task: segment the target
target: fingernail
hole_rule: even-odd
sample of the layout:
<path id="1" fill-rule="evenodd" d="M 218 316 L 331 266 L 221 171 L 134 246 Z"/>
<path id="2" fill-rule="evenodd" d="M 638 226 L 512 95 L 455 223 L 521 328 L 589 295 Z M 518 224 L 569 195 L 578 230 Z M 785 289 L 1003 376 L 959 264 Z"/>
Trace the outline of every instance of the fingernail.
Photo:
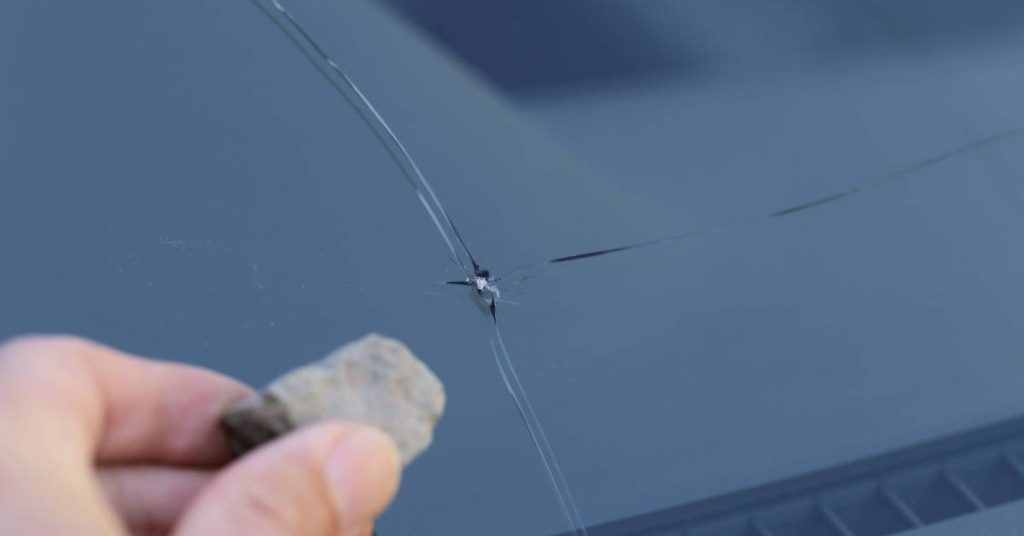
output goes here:
<path id="1" fill-rule="evenodd" d="M 328 483 L 336 504 L 343 536 L 365 535 L 367 529 L 390 502 L 396 490 L 400 472 L 397 452 L 392 441 L 385 434 L 371 427 L 355 426 L 333 446 L 328 456 L 325 469 Z"/>

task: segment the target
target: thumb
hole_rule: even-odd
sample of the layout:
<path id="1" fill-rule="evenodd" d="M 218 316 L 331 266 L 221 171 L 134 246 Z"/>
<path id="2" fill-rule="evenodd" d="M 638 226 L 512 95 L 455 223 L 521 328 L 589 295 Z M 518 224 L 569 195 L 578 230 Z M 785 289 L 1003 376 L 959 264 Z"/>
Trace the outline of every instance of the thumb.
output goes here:
<path id="1" fill-rule="evenodd" d="M 366 426 L 342 423 L 324 423 L 301 429 L 258 449 L 224 470 L 208 485 L 181 519 L 175 534 L 179 536 L 204 536 L 212 534 L 243 534 L 257 536 L 325 535 L 362 536 L 371 534 L 373 522 L 391 500 L 397 488 L 400 471 L 397 451 L 392 441 L 380 431 Z"/>

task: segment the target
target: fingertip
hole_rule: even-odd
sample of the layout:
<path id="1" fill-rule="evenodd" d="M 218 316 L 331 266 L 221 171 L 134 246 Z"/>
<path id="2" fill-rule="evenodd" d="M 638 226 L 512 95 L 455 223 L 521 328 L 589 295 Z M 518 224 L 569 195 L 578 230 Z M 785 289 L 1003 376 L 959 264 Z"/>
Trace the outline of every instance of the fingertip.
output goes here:
<path id="1" fill-rule="evenodd" d="M 256 449 L 225 469 L 206 489 L 186 514 L 179 528 L 180 534 L 218 534 L 230 531 L 263 536 L 294 534 L 340 534 L 344 536 L 362 536 L 372 527 L 374 520 L 387 506 L 397 489 L 400 467 L 397 451 L 389 437 L 370 427 L 341 422 L 324 422 L 304 427 Z"/>
<path id="2" fill-rule="evenodd" d="M 380 515 L 392 500 L 398 488 L 401 470 L 399 453 L 392 439 L 384 433 L 373 427 L 351 424 L 346 431 L 332 447 L 327 456 L 325 467 L 326 480 L 337 507 L 343 535 L 364 533 L 376 517 Z"/>

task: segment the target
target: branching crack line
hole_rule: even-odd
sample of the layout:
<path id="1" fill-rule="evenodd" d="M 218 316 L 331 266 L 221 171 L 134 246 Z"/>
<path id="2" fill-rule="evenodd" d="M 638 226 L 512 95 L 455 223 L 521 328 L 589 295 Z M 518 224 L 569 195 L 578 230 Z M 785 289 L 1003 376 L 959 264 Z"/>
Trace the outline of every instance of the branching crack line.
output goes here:
<path id="1" fill-rule="evenodd" d="M 284 21 L 274 17 L 260 0 L 249 0 L 272 20 L 303 54 L 358 113 L 398 166 L 441 235 L 453 257 L 467 275 L 480 269 L 457 228 L 422 172 L 393 130 L 357 85 L 337 64 L 284 6 L 277 0 L 270 0 L 274 10 L 282 16 Z M 455 238 L 460 248 L 456 248 L 450 236 L 449 231 Z M 475 270 L 469 270 L 470 264 Z"/>
<path id="2" fill-rule="evenodd" d="M 536 272 L 549 266 L 611 254 L 676 243 L 740 229 L 823 207 L 901 180 L 911 178 L 939 165 L 982 149 L 993 147 L 1009 141 L 1024 137 L 1024 128 L 1015 128 L 991 135 L 945 151 L 887 174 L 860 182 L 844 190 L 758 216 L 749 217 L 690 231 L 645 241 L 557 257 L 520 266 L 497 275 L 492 280 L 494 284 L 500 281 L 508 281 L 512 275 L 526 274 L 514 279 L 520 281 L 536 276 Z"/>
<path id="3" fill-rule="evenodd" d="M 587 536 L 586 527 L 545 433 L 514 367 L 498 327 L 496 310 L 499 292 L 491 282 L 490 272 L 479 264 L 470 251 L 460 233 L 423 174 L 394 132 L 361 90 L 278 0 L 270 0 L 273 8 L 285 21 L 278 19 L 258 0 L 249 0 L 282 30 L 290 40 L 359 114 L 399 167 L 444 240 L 450 252 L 466 276 L 465 280 L 455 283 L 473 286 L 479 303 L 483 304 L 490 316 L 492 350 L 501 376 L 534 444 L 568 525 L 573 534 Z M 457 241 L 452 241 L 449 231 Z"/>
<path id="4" fill-rule="evenodd" d="M 362 91 L 278 0 L 249 0 L 284 33 L 291 42 L 360 116 L 398 166 L 440 234 L 453 258 L 465 275 L 465 279 L 445 282 L 451 285 L 468 287 L 475 297 L 475 302 L 487 316 L 491 349 L 504 384 L 535 446 L 571 534 L 586 536 L 587 530 L 553 450 L 520 379 L 502 336 L 498 319 L 497 303 L 501 302 L 498 282 L 522 282 L 551 267 L 571 262 L 658 246 L 664 246 L 752 226 L 818 209 L 895 182 L 913 177 L 939 165 L 982 149 L 990 148 L 1024 136 L 1024 128 L 1006 130 L 945 151 L 887 174 L 861 181 L 846 189 L 764 214 L 644 241 L 556 257 L 523 265 L 494 276 L 477 261 L 425 176 L 392 129 Z"/>

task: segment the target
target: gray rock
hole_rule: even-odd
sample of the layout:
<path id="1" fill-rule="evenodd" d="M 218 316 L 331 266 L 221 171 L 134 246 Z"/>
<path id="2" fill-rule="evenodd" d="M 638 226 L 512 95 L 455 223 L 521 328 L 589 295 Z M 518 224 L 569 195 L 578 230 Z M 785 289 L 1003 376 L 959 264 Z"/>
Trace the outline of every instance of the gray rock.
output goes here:
<path id="1" fill-rule="evenodd" d="M 227 431 L 232 448 L 240 454 L 302 425 L 329 419 L 353 421 L 375 426 L 391 436 L 398 447 L 403 463 L 407 464 L 430 445 L 435 425 L 442 415 L 445 403 L 444 389 L 438 378 L 399 341 L 371 333 L 357 341 L 339 348 L 322 360 L 291 371 L 273 382 L 260 393 L 227 409 L 222 417 L 222 424 Z"/>

